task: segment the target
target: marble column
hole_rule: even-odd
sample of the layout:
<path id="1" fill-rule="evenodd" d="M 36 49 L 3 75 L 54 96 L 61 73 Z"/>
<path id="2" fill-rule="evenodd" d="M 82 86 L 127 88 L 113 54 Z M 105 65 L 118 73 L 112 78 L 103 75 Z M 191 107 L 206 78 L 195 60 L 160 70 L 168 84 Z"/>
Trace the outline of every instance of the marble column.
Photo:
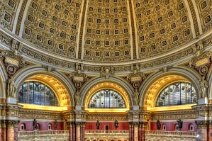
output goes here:
<path id="1" fill-rule="evenodd" d="M 130 126 L 129 131 L 129 141 L 134 141 L 134 136 L 133 132 L 134 128 L 133 130 L 134 126 L 133 123 L 129 123 L 129 128 Z"/>
<path id="2" fill-rule="evenodd" d="M 81 126 L 81 141 L 84 141 L 85 135 L 85 123 L 82 123 Z"/>
<path id="3" fill-rule="evenodd" d="M 4 125 L 2 129 L 1 127 L 1 132 L 4 134 L 1 134 L 0 139 L 0 140 L 4 141 L 2 140 L 9 141 L 18 141 L 18 121 L 7 120 L 5 121 L 0 121 L 3 122 Z"/>
<path id="4" fill-rule="evenodd" d="M 76 141 L 81 141 L 81 127 L 80 123 L 77 123 L 76 126 Z"/>
<path id="5" fill-rule="evenodd" d="M 138 124 L 136 123 L 134 123 L 134 141 L 138 141 Z"/>
<path id="6" fill-rule="evenodd" d="M 69 141 L 75 141 L 75 139 L 74 134 L 75 136 L 74 124 L 72 122 L 68 122 L 67 124 L 67 128 L 69 131 Z"/>
<path id="7" fill-rule="evenodd" d="M 145 141 L 145 131 L 147 130 L 148 122 L 140 122 L 139 127 L 139 133 L 140 139 L 139 137 L 140 140 L 138 141 Z"/>
<path id="8" fill-rule="evenodd" d="M 143 124 L 139 123 L 138 128 L 138 141 L 142 141 L 142 125 Z"/>
<path id="9" fill-rule="evenodd" d="M 0 141 L 5 141 L 7 137 L 7 127 L 6 129 L 7 126 L 5 120 L 0 120 Z"/>

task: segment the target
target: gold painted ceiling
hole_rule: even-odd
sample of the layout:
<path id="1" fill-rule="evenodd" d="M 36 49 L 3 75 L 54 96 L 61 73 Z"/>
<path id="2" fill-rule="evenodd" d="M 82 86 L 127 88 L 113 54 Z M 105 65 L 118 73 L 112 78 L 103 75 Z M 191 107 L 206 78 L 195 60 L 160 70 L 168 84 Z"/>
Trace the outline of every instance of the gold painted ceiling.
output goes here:
<path id="1" fill-rule="evenodd" d="M 0 0 L 0 8 L 1 16 L 0 18 L 1 32 L 18 41 L 21 47 L 17 49 L 21 54 L 35 60 L 56 65 L 60 65 L 64 67 L 71 67 L 75 63 L 79 63 L 84 64 L 84 67 L 91 66 L 88 70 L 101 70 L 95 66 L 130 65 L 134 63 L 140 63 L 140 67 L 147 67 L 164 64 L 169 61 L 173 61 L 194 54 L 196 50 L 204 46 L 204 41 L 199 43 L 201 40 L 206 39 L 211 35 L 212 25 L 212 0 Z M 121 67 L 116 70 L 125 70 Z"/>

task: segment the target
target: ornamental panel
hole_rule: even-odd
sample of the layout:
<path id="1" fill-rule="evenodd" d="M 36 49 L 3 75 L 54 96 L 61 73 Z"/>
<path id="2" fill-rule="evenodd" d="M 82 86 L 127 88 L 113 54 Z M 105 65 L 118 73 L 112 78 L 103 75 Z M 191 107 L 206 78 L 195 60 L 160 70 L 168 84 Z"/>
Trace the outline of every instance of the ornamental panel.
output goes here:
<path id="1" fill-rule="evenodd" d="M 77 45 L 77 39 L 79 23 L 82 4 L 81 0 L 74 0 L 70 1 L 64 0 L 60 0 L 59 4 L 57 0 L 32 0 L 31 4 L 30 4 L 24 27 L 23 38 L 30 42 L 34 43 L 39 48 L 45 51 L 50 52 L 64 56 L 70 58 L 75 58 L 75 52 Z"/>
<path id="2" fill-rule="evenodd" d="M 118 1 L 112 0 L 89 0 L 87 9 L 86 28 L 84 38 L 84 59 L 91 61 L 107 62 L 116 61 L 126 61 L 131 59 L 131 50 L 130 23 L 129 25 L 130 20 L 129 17 L 127 0 Z"/>
<path id="3" fill-rule="evenodd" d="M 196 0 L 196 2 L 197 6 L 201 21 L 202 27 L 203 25 L 203 30 L 204 32 L 208 30 L 212 27 L 212 2 L 209 0 Z"/>
<path id="4" fill-rule="evenodd" d="M 0 25 L 6 29 L 12 31 L 13 29 L 13 25 L 16 14 L 16 13 L 20 0 L 2 0 L 0 3 L 0 16 L 1 14 L 0 21 Z"/>
<path id="5" fill-rule="evenodd" d="M 189 41 L 193 38 L 191 32 L 190 23 L 187 10 L 182 0 L 145 0 L 135 0 L 134 3 L 136 22 L 137 33 L 138 37 L 137 38 L 139 55 L 140 59 L 145 59 L 143 58 L 151 57 L 165 53 L 172 50 Z"/>

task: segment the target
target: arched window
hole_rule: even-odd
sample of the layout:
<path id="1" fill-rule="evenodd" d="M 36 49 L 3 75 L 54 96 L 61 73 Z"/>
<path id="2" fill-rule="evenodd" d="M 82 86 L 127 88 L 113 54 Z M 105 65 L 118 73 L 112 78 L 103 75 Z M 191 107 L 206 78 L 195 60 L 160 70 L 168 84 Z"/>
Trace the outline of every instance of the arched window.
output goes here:
<path id="1" fill-rule="evenodd" d="M 18 100 L 19 98 L 19 103 L 23 103 L 39 105 L 50 106 L 58 106 L 58 102 L 56 97 L 53 91 L 46 85 L 36 81 L 31 81 L 27 82 L 24 82 L 24 83 L 21 87 L 19 91 L 19 95 Z"/>
<path id="2" fill-rule="evenodd" d="M 172 84 L 163 89 L 160 94 L 157 100 L 156 106 L 165 106 L 178 105 L 191 104 L 195 103 L 197 99 L 196 94 L 196 92 L 194 88 L 191 83 L 185 82 L 176 82 Z"/>
<path id="3" fill-rule="evenodd" d="M 91 99 L 89 103 L 89 108 L 126 108 L 126 106 L 125 102 L 123 98 L 120 94 L 113 90 L 107 89 L 105 90 L 101 90 L 94 94 Z"/>

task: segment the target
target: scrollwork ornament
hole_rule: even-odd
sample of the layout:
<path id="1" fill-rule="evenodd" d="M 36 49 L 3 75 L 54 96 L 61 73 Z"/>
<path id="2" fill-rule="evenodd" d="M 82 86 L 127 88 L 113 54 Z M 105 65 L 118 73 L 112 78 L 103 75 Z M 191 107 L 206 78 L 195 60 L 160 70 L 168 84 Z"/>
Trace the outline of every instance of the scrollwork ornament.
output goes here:
<path id="1" fill-rule="evenodd" d="M 10 76 L 14 75 L 17 70 L 17 67 L 13 65 L 8 65 L 6 70 L 7 70 L 8 75 Z"/>
<path id="2" fill-rule="evenodd" d="M 208 74 L 209 69 L 207 65 L 202 65 L 204 66 L 200 66 L 199 71 L 200 75 L 205 76 Z"/>

